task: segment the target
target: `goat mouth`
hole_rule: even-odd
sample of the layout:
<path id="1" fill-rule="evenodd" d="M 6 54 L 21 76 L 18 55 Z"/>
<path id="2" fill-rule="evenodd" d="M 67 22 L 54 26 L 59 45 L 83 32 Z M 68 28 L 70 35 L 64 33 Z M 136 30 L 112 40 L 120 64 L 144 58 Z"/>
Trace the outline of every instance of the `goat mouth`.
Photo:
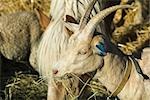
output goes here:
<path id="1" fill-rule="evenodd" d="M 53 76 L 55 80 L 55 81 L 59 82 L 63 82 L 61 81 L 68 79 L 73 78 L 73 75 L 71 73 L 67 73 L 61 76 L 56 76 L 58 75 L 54 76 Z"/>

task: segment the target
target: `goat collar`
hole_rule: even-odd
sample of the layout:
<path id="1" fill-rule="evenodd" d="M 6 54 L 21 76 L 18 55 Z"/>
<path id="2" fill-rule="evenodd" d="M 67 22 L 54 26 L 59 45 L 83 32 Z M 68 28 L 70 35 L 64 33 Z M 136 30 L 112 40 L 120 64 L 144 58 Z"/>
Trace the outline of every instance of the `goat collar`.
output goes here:
<path id="1" fill-rule="evenodd" d="M 130 58 L 128 60 L 126 63 L 128 63 L 128 66 L 126 66 L 126 68 L 125 68 L 124 76 L 123 79 L 120 82 L 116 89 L 114 90 L 114 92 L 112 92 L 108 98 L 112 97 L 112 96 L 117 96 L 121 91 L 123 89 L 129 78 L 131 73 L 131 70 L 132 70 L 132 62 Z M 127 64 L 126 65 L 127 65 Z"/>

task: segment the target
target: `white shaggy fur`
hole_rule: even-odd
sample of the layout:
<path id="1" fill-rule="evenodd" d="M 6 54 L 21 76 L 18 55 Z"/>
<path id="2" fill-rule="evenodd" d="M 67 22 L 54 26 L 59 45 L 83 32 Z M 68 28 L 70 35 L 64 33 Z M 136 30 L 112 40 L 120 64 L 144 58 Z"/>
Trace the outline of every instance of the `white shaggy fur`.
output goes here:
<path id="1" fill-rule="evenodd" d="M 60 56 L 62 52 L 65 52 L 67 43 L 68 43 L 69 36 L 66 32 L 64 23 L 65 15 L 70 15 L 74 17 L 77 21 L 79 21 L 81 17 L 84 13 L 85 9 L 90 2 L 90 0 L 56 0 L 52 0 L 51 3 L 51 11 L 50 13 L 52 17 L 50 24 L 42 37 L 42 39 L 39 46 L 38 55 L 38 64 L 40 68 L 40 74 L 41 72 L 42 76 L 46 76 L 47 79 L 51 73 L 52 69 L 51 71 L 52 66 L 56 63 Z M 100 6 L 97 5 L 99 5 L 97 2 L 96 6 L 97 12 L 100 11 Z M 100 32 L 104 32 L 104 30 L 103 26 L 99 31 Z M 97 13 L 95 11 L 94 12 L 93 10 L 93 15 Z M 78 4 L 78 9 L 77 7 Z M 102 29 L 103 31 L 101 31 Z"/>
<path id="2" fill-rule="evenodd" d="M 62 91 L 65 91 L 60 87 L 56 86 L 53 82 L 53 78 L 52 71 L 53 66 L 55 66 L 56 62 L 59 60 L 62 53 L 66 52 L 68 42 L 69 38 L 70 37 L 66 31 L 65 25 L 64 23 L 66 14 L 67 15 L 73 16 L 79 23 L 79 21 L 84 13 L 87 6 L 90 2 L 90 0 L 52 0 L 51 3 L 51 9 L 50 13 L 52 17 L 51 21 L 48 27 L 43 35 L 38 48 L 39 48 L 37 52 L 37 58 L 39 69 L 39 71 L 42 76 L 42 77 L 47 79 L 49 85 L 48 88 L 48 99 L 51 100 L 62 100 L 64 97 L 64 95 Z M 101 30 L 98 32 L 104 32 L 104 27 L 98 29 Z M 97 3 L 97 13 L 100 9 L 100 6 L 98 6 L 99 4 Z M 96 14 L 95 10 L 94 12 L 93 10 L 92 14 Z M 59 88 L 59 91 L 56 90 Z"/>

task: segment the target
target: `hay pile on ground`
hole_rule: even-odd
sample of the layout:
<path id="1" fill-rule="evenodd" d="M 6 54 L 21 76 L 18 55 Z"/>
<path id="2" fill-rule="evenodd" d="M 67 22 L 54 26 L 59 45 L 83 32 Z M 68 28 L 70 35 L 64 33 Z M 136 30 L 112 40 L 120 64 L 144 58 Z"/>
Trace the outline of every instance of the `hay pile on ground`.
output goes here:
<path id="1" fill-rule="evenodd" d="M 21 73 L 16 73 L 14 77 L 13 77 L 8 81 L 4 91 L 5 95 L 5 100 L 46 100 L 47 96 L 47 90 L 48 88 L 46 82 L 42 79 L 37 76 L 39 75 L 23 74 L 20 72 Z M 82 86 L 80 86 L 80 91 L 79 95 L 74 95 L 75 91 L 75 87 L 73 85 L 75 84 L 70 85 L 70 83 L 74 83 L 76 79 L 73 77 L 69 79 L 62 79 L 61 82 L 62 82 L 64 87 L 65 87 L 67 91 L 66 100 L 76 100 L 77 98 L 80 100 L 85 100 L 88 98 L 89 100 L 92 98 L 103 99 L 101 100 L 106 99 L 106 97 L 111 93 L 97 80 L 93 80 L 89 82 L 90 77 L 86 82 L 82 80 L 82 79 L 78 77 L 77 79 L 79 79 Z"/>
<path id="2" fill-rule="evenodd" d="M 16 73 L 15 77 L 12 77 L 12 79 L 8 81 L 8 82 L 5 89 L 6 100 L 46 100 L 47 90 L 47 86 L 45 82 L 36 75 L 25 74 L 17 73 Z"/>

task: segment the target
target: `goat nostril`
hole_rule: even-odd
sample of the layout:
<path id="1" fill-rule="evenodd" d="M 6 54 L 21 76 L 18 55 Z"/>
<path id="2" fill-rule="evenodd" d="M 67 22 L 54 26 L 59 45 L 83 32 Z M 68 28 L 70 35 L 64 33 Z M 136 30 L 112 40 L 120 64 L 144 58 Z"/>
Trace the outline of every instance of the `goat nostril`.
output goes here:
<path id="1" fill-rule="evenodd" d="M 55 68 L 53 71 L 53 74 L 57 74 L 58 72 L 57 68 L 56 70 Z"/>

